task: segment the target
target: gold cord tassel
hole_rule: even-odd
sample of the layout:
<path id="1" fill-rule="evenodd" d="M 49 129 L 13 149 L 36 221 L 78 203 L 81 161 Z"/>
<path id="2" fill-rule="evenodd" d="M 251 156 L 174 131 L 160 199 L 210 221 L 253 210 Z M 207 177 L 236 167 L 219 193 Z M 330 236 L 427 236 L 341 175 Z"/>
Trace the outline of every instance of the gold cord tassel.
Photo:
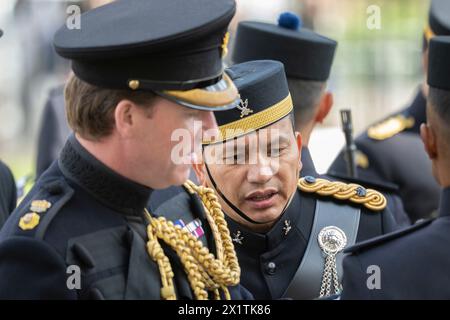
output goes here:
<path id="1" fill-rule="evenodd" d="M 185 183 L 185 187 L 189 192 L 198 194 L 203 202 L 208 221 L 214 236 L 217 254 L 216 259 L 203 244 L 189 232 L 163 217 L 153 218 L 145 208 L 145 213 L 149 223 L 147 229 L 148 238 L 147 249 L 149 255 L 158 265 L 160 271 L 162 284 L 161 295 L 162 299 L 176 299 L 173 283 L 174 275 L 169 261 L 158 241 L 160 239 L 170 246 L 178 255 L 183 265 L 196 299 L 205 300 L 209 298 L 208 291 L 213 292 L 215 299 L 221 299 L 219 288 L 224 292 L 224 296 L 227 301 L 231 298 L 227 287 L 239 284 L 240 278 L 240 268 L 224 215 L 217 198 L 212 189 L 196 185 L 189 181 Z"/>

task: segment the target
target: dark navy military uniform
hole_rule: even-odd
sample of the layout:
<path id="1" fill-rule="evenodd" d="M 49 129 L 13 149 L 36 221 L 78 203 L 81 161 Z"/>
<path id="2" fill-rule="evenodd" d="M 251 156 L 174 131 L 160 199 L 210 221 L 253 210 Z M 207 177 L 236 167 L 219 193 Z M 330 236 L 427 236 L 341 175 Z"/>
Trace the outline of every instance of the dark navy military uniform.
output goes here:
<path id="1" fill-rule="evenodd" d="M 9 168 L 0 160 L 0 227 L 2 226 L 16 206 L 17 198 L 17 193 L 14 178 Z"/>
<path id="2" fill-rule="evenodd" d="M 426 220 L 418 223 L 407 229 L 398 231 L 392 234 L 362 243 L 348 250 L 349 256 L 344 259 L 343 293 L 340 299 L 450 299 L 450 276 L 448 271 L 450 267 L 450 256 L 447 251 L 450 243 L 450 189 L 446 188 L 441 194 L 441 202 L 439 210 L 439 217 L 434 220 Z M 372 265 L 378 266 L 380 271 L 380 289 L 368 289 L 367 284 L 368 277 L 372 274 L 367 272 L 367 268 Z"/>
<path id="3" fill-rule="evenodd" d="M 152 189 L 134 182 L 112 170 L 83 148 L 75 136 L 71 134 L 58 159 L 42 175 L 20 205 L 11 215 L 0 233 L 0 299 L 151 299 L 172 298 L 191 299 L 200 297 L 191 290 L 191 284 L 177 255 L 158 235 L 148 238 L 147 229 L 150 220 L 145 211 Z M 223 72 L 222 58 L 226 51 L 227 27 L 235 12 L 236 3 L 232 0 L 209 1 L 205 0 L 191 0 L 186 7 L 183 2 L 158 0 L 147 1 L 135 0 L 119 0 L 82 14 L 83 30 L 71 30 L 65 25 L 56 33 L 54 42 L 56 51 L 62 56 L 72 60 L 72 70 L 78 79 L 91 85 L 112 90 L 127 90 L 132 97 L 132 91 L 140 90 L 153 93 L 187 108 L 202 110 L 226 110 L 236 107 L 239 97 L 235 85 Z M 189 215 L 180 212 L 178 217 L 185 222 L 205 244 L 210 244 L 204 238 L 209 237 L 208 225 L 200 224 L 196 211 Z M 170 272 L 166 259 L 161 266 L 153 259 L 160 259 L 146 247 L 149 240 L 159 243 L 168 259 L 174 275 Z M 232 299 L 252 298 L 248 291 L 237 285 L 228 288 Z M 159 271 L 163 265 L 168 284 L 161 284 L 164 277 Z M 118 27 L 109 29 L 112 20 Z M 206 99 L 212 93 L 214 101 Z"/>
<path id="4" fill-rule="evenodd" d="M 281 218 L 267 233 L 263 234 L 251 231 L 229 218 L 227 220 L 242 271 L 241 278 L 241 284 L 251 292 L 256 299 L 277 299 L 282 298 L 292 281 L 302 261 L 309 241 L 318 241 L 310 236 L 316 209 L 317 200 L 324 200 L 318 195 L 297 191 L 291 203 Z M 382 212 L 373 212 L 367 209 L 362 209 L 357 234 L 356 242 L 372 238 L 393 231 L 397 227 L 388 209 Z M 156 215 L 169 216 L 175 212 L 193 212 L 194 208 L 199 207 L 200 200 L 185 192 L 181 192 L 159 206 L 155 213 Z M 342 207 L 348 204 L 328 199 L 324 199 Z M 306 293 L 308 299 L 316 298 L 319 293 L 315 295 Z M 176 221 L 179 217 L 173 217 Z M 292 296 L 285 297 L 296 298 Z"/>
<path id="5" fill-rule="evenodd" d="M 350 244 L 386 233 L 395 229 L 396 225 L 392 216 L 385 204 L 376 211 L 376 208 L 368 209 L 361 204 L 353 204 L 349 201 L 336 200 L 331 196 L 320 196 L 316 193 L 302 189 L 293 193 L 287 208 L 280 213 L 280 218 L 268 232 L 262 233 L 253 232 L 227 217 L 227 220 L 242 271 L 241 282 L 257 299 L 276 299 L 284 297 L 299 299 L 311 299 L 319 296 L 324 263 L 324 259 L 318 247 L 318 238 L 324 226 L 342 228 Z M 223 134 L 217 144 L 236 138 L 234 130 L 223 130 L 232 124 L 240 134 L 246 131 L 238 130 L 244 127 L 251 132 L 266 128 L 289 115 L 293 108 L 282 63 L 276 61 L 260 60 L 234 65 L 226 70 L 237 85 L 242 99 L 248 102 L 236 110 L 215 113 L 220 130 Z M 156 215 L 168 216 L 172 212 L 191 212 L 199 206 L 197 201 L 182 191 L 158 206 Z M 221 199 L 243 218 L 252 223 L 260 223 L 254 221 L 227 199 L 209 170 L 206 162 L 205 167 L 213 188 Z M 310 176 L 301 180 L 305 185 L 298 188 L 311 189 L 320 180 Z M 355 192 L 359 200 L 364 200 L 369 190 L 359 186 Z M 265 113 L 269 108 L 276 116 L 269 118 Z M 337 255 L 337 269 L 341 269 L 340 260 L 341 255 Z M 204 150 L 209 147 L 209 141 L 204 141 Z M 265 187 L 259 184 L 254 189 Z M 306 166 L 305 170 L 311 169 Z"/>
<path id="6" fill-rule="evenodd" d="M 438 219 L 419 222 L 410 228 L 359 244 L 347 250 L 349 254 L 344 261 L 343 299 L 450 299 L 450 276 L 448 272 L 450 265 L 450 256 L 448 252 L 450 241 L 450 187 L 444 175 L 449 173 L 444 170 L 438 178 L 441 184 L 445 184 L 441 194 Z M 447 58 L 450 53 L 450 36 L 437 36 L 430 40 L 427 82 L 430 87 L 431 102 L 428 107 L 437 117 L 441 117 L 439 125 L 447 128 L 435 132 L 437 139 L 446 139 L 447 130 L 450 125 L 448 118 L 445 114 L 450 107 L 448 100 L 440 99 L 434 100 L 437 94 L 449 95 L 450 91 L 450 64 Z M 436 152 L 442 156 L 443 150 L 440 145 Z M 445 157 L 434 161 L 448 161 Z M 369 273 L 377 272 L 371 276 L 368 280 Z"/>
<path id="7" fill-rule="evenodd" d="M 318 176 L 333 180 L 344 181 L 348 183 L 354 183 L 363 185 L 377 190 L 383 193 L 383 194 L 387 199 L 387 205 L 391 212 L 398 226 L 407 226 L 411 223 L 407 214 L 404 209 L 402 201 L 398 194 L 399 192 L 398 187 L 392 184 L 379 182 L 379 184 L 370 180 L 366 180 L 355 178 L 351 178 L 345 175 L 341 175 L 337 174 L 333 175 L 319 175 L 316 170 L 308 148 L 306 147 L 302 147 L 302 165 L 301 176 Z"/>
<path id="8" fill-rule="evenodd" d="M 355 141 L 356 146 L 360 153 L 357 172 L 360 177 L 377 181 L 385 181 L 393 183 L 399 186 L 402 200 L 406 211 L 413 222 L 422 219 L 436 216 L 439 202 L 439 188 L 431 175 L 431 163 L 423 149 L 420 137 L 420 125 L 426 122 L 426 100 L 421 87 L 418 87 L 416 96 L 410 105 L 364 131 Z M 424 31 L 424 48 L 428 46 L 428 42 L 436 35 L 450 35 L 450 3 L 445 0 L 433 0 L 431 2 L 428 19 L 428 23 Z M 342 151 L 337 157 L 329 169 L 331 173 L 345 174 L 346 162 L 344 154 Z"/>
<path id="9" fill-rule="evenodd" d="M 315 213 L 317 200 L 321 197 L 298 191 L 292 202 L 278 222 L 265 234 L 253 232 L 243 227 L 229 219 L 229 228 L 235 240 L 235 245 L 242 270 L 241 283 L 252 292 L 256 299 L 277 299 L 283 297 L 300 265 L 304 256 L 309 241 L 318 241 L 310 235 Z M 396 226 L 389 211 L 381 213 L 375 213 L 363 208 L 359 224 L 356 242 L 368 239 L 394 230 Z M 314 298 L 318 296 L 318 294 L 305 293 L 302 298 Z M 292 229 L 286 233 L 286 220 Z M 297 297 L 288 295 L 288 297 L 297 298 Z"/>
<path id="10" fill-rule="evenodd" d="M 357 168 L 358 178 L 374 181 L 386 181 L 398 185 L 399 193 L 406 211 L 412 221 L 432 216 L 436 211 L 439 201 L 439 187 L 433 177 L 431 169 L 431 162 L 424 151 L 423 145 L 419 133 L 419 127 L 421 123 L 426 122 L 425 113 L 426 101 L 422 94 L 420 89 L 411 106 L 394 115 L 403 115 L 414 118 L 414 126 L 383 140 L 376 140 L 370 137 L 366 131 L 355 139 L 355 144 L 360 153 L 359 157 L 366 157 L 366 161 L 357 161 Z M 345 175 L 346 169 L 345 153 L 341 152 L 329 168 L 329 175 Z"/>
<path id="11" fill-rule="evenodd" d="M 88 153 L 72 136 L 65 145 L 60 157 L 40 179 L 8 220 L 0 234 L 0 298 L 17 299 L 160 299 L 160 276 L 157 264 L 151 259 L 146 250 L 147 234 L 143 212 L 152 190 L 129 180 L 113 172 Z M 174 279 L 178 298 L 185 299 L 194 299 L 183 268 L 174 252 L 161 243 L 171 262 L 175 275 Z M 26 214 L 33 211 L 34 200 L 46 201 L 52 205 L 45 212 L 39 213 L 39 222 L 33 229 L 23 230 L 20 222 Z M 69 289 L 67 283 L 69 275 L 67 268 L 73 264 L 81 269 L 81 288 Z M 237 299 L 251 297 L 242 287 L 229 288 L 232 298 Z M 179 215 L 187 221 L 192 217 L 181 211 L 176 211 Z"/>

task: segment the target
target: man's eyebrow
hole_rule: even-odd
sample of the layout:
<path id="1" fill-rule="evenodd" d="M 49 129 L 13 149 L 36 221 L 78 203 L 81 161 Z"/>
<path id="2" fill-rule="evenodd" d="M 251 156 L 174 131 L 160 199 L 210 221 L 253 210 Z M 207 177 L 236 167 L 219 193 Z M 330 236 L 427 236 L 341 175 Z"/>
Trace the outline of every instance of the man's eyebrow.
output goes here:
<path id="1" fill-rule="evenodd" d="M 267 144 L 270 145 L 277 143 L 280 145 L 283 143 L 288 143 L 290 142 L 290 138 L 286 135 L 285 134 L 281 134 L 274 137 L 269 141 L 268 140 Z"/>

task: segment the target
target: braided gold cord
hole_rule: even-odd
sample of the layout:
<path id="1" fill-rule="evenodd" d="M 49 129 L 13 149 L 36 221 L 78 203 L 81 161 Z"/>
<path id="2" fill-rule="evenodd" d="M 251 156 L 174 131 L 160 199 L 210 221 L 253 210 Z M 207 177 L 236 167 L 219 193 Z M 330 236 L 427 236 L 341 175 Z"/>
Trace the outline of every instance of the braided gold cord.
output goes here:
<path id="1" fill-rule="evenodd" d="M 329 181 L 325 179 L 316 178 L 314 182 L 307 182 L 305 178 L 301 178 L 298 183 L 298 186 L 302 191 L 310 193 L 316 193 L 322 196 L 331 196 L 339 200 L 348 200 L 355 203 L 364 205 L 367 208 L 374 211 L 381 211 L 387 206 L 387 199 L 378 191 L 371 189 L 366 189 L 357 184 L 348 184 L 337 181 Z M 359 196 L 357 191 L 361 188 L 365 190 L 365 194 L 363 196 Z"/>
<path id="2" fill-rule="evenodd" d="M 162 217 L 154 218 L 145 210 L 146 216 L 149 222 L 147 229 L 148 237 L 147 250 L 152 259 L 158 263 L 162 281 L 161 295 L 162 299 L 176 299 L 173 283 L 174 275 L 169 261 L 158 241 L 160 239 L 170 246 L 178 255 L 184 267 L 188 280 L 196 298 L 200 300 L 208 299 L 208 291 L 212 291 L 215 299 L 220 299 L 220 288 L 224 293 L 225 300 L 231 298 L 227 287 L 238 285 L 240 278 L 240 268 L 228 228 L 221 207 L 213 190 L 205 187 L 197 186 L 189 181 L 184 185 L 188 191 L 199 195 L 203 203 L 207 217 L 213 233 L 218 254 L 217 260 L 197 238 L 188 231 Z"/>

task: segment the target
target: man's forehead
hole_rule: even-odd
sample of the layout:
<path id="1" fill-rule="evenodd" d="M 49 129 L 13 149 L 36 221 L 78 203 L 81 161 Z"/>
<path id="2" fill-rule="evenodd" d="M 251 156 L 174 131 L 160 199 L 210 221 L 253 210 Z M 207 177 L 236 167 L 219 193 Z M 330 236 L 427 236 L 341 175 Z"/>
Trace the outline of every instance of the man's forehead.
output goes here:
<path id="1" fill-rule="evenodd" d="M 291 140 L 293 137 L 293 130 L 289 118 L 285 118 L 267 127 L 246 134 L 234 139 L 228 140 L 220 145 L 227 147 L 236 146 L 236 144 L 241 144 L 246 145 L 256 140 L 263 142 L 271 143 L 278 142 L 285 142 Z"/>

